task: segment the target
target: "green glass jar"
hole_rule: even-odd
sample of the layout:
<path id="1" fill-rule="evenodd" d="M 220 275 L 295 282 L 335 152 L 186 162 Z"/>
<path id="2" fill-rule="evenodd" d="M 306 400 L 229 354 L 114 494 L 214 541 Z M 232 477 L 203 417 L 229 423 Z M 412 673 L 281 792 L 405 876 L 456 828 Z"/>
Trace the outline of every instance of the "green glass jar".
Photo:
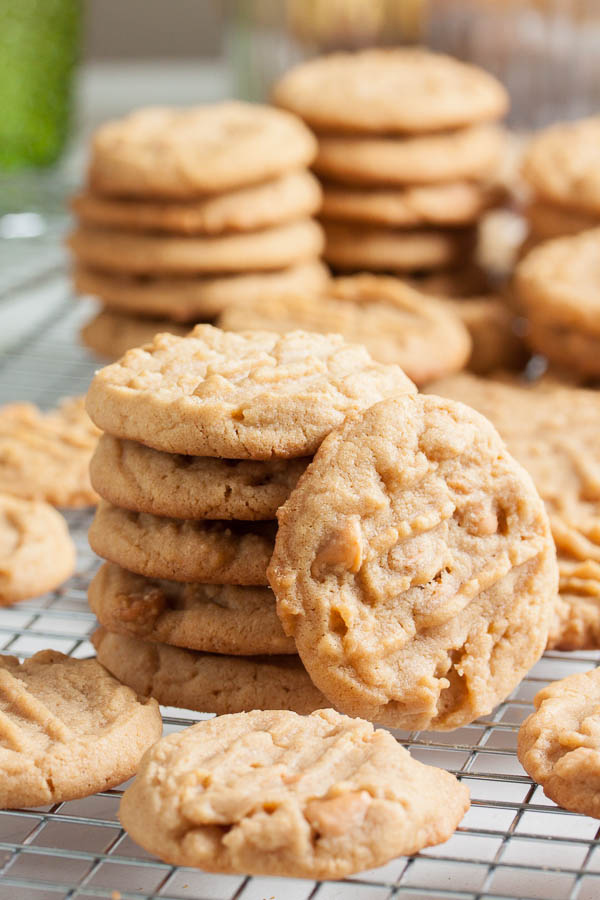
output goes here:
<path id="1" fill-rule="evenodd" d="M 50 165 L 57 160 L 66 141 L 70 122 L 73 76 L 78 51 L 81 17 L 81 0 L 0 0 L 0 169 L 9 170 Z"/>

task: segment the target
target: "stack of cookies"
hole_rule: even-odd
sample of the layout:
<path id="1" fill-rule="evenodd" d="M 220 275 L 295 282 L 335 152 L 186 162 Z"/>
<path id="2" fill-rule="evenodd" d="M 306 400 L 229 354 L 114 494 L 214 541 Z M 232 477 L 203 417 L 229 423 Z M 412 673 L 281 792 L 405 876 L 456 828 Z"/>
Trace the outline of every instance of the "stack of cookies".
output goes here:
<path id="1" fill-rule="evenodd" d="M 365 270 L 404 273 L 445 269 L 465 264 L 475 247 L 477 222 L 485 211 L 498 201 L 499 190 L 491 182 L 500 164 L 504 137 L 492 123 L 504 115 L 509 102 L 505 90 L 492 76 L 478 68 L 425 50 L 404 48 L 337 54 L 312 60 L 290 71 L 275 85 L 274 102 L 302 117 L 318 133 L 319 149 L 314 168 L 323 180 L 324 197 L 322 213 L 326 236 L 325 260 L 338 270 Z"/>
<path id="2" fill-rule="evenodd" d="M 276 512 L 289 495 L 324 437 L 348 415 L 386 397 L 416 390 L 399 366 L 374 362 L 364 347 L 346 343 L 340 336 L 295 332 L 281 336 L 266 332 L 235 334 L 199 324 L 186 338 L 161 333 L 147 346 L 129 351 L 121 361 L 97 372 L 88 395 L 88 410 L 94 422 L 104 431 L 91 465 L 92 482 L 103 499 L 90 530 L 90 545 L 106 561 L 89 587 L 89 603 L 103 627 L 94 637 L 99 659 L 115 675 L 141 693 L 154 695 L 162 704 L 220 713 L 256 708 L 288 708 L 303 713 L 329 704 L 312 683 L 297 656 L 294 641 L 283 633 L 266 573 L 276 537 Z"/>
<path id="3" fill-rule="evenodd" d="M 319 289 L 328 276 L 319 258 L 324 243 L 320 226 L 311 218 L 322 203 L 318 182 L 307 170 L 316 153 L 316 140 L 303 123 L 290 113 L 265 106 L 228 102 L 209 106 L 186 109 L 153 108 L 140 110 L 121 120 L 106 123 L 96 132 L 92 144 L 87 186 L 71 203 L 79 224 L 68 241 L 76 263 L 74 278 L 76 291 L 99 298 L 105 309 L 84 331 L 83 340 L 96 351 L 113 357 L 143 342 L 161 329 L 183 334 L 195 323 L 210 321 L 228 305 L 270 291 Z"/>
<path id="4" fill-rule="evenodd" d="M 530 143 L 525 154 L 522 168 L 524 177 L 533 194 L 527 205 L 525 213 L 529 226 L 528 247 L 549 239 L 577 234 L 600 225 L 600 178 L 598 165 L 600 160 L 600 115 L 577 121 L 557 124 L 538 133 Z"/>

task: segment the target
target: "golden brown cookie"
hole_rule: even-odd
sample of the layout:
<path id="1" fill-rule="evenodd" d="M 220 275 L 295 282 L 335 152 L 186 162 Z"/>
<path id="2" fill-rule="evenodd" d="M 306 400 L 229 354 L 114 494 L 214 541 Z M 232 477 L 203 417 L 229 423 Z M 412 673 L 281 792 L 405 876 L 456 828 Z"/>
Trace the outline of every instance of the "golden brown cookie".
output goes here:
<path id="1" fill-rule="evenodd" d="M 284 74 L 274 88 L 273 97 L 277 104 L 294 112 L 316 129 L 368 133 L 422 133 L 454 128 L 501 118 L 508 109 L 508 96 L 502 85 L 492 76 L 480 68 L 460 62 L 456 59 L 420 48 L 406 48 L 370 49 L 352 53 L 340 53 L 314 58 L 300 64 Z"/>
<path id="2" fill-rule="evenodd" d="M 473 126 L 452 131 L 416 136 L 348 136 L 336 134 L 320 134 L 318 153 L 313 168 L 321 176 L 354 186 L 360 185 L 383 188 L 441 184 L 462 179 L 477 181 L 489 178 L 499 167 L 506 139 L 500 130 L 492 126 Z"/>
<path id="3" fill-rule="evenodd" d="M 495 293 L 486 296 L 457 299 L 450 299 L 446 301 L 468 330 L 472 341 L 472 350 L 466 366 L 472 372 L 482 375 L 501 370 L 520 370 L 525 366 L 528 354 L 523 341 L 517 332 L 515 316 L 503 296 Z"/>
<path id="4" fill-rule="evenodd" d="M 139 637 L 115 633 L 99 628 L 91 638 L 99 660 L 114 676 L 140 694 L 153 697 L 163 706 L 178 707 L 219 715 L 249 711 L 255 709 L 288 709 L 304 715 L 330 704 L 312 683 L 297 655 L 278 655 L 247 657 L 204 653 L 144 640 Z"/>
<path id="5" fill-rule="evenodd" d="M 256 711 L 204 721 L 162 740 L 145 756 L 136 779 L 122 797 L 119 819 L 134 840 L 169 863 L 200 867 L 211 871 L 330 879 L 377 866 L 391 859 L 446 840 L 454 831 L 469 806 L 469 792 L 451 773 L 415 761 L 388 731 L 374 729 L 369 722 L 348 718 L 328 709 L 303 717 L 288 711 Z"/>
<path id="6" fill-rule="evenodd" d="M 211 236 L 186 236 L 145 233 L 115 229 L 103 229 L 96 226 L 80 226 L 69 236 L 68 244 L 77 261 L 93 268 L 120 274 L 145 275 L 184 275 L 276 270 L 318 257 L 323 249 L 323 237 L 321 227 L 311 219 L 303 219 L 259 231 Z"/>
<path id="7" fill-rule="evenodd" d="M 340 709 L 396 728 L 450 730 L 488 713 L 509 694 L 544 651 L 559 583 L 554 548 L 547 516 L 530 476 L 509 454 L 491 423 L 463 404 L 426 395 L 407 395 L 378 403 L 329 434 L 278 516 L 279 528 L 268 574 L 284 630 L 294 637 L 300 655 L 314 683 Z"/>
<path id="8" fill-rule="evenodd" d="M 114 196 L 186 200 L 206 194 L 220 193 L 267 180 L 310 164 L 315 155 L 316 143 L 312 134 L 295 116 L 268 106 L 229 101 L 221 103 L 184 109 L 155 107 L 138 110 L 121 119 L 105 123 L 93 135 L 88 181 L 94 192 Z"/>
<path id="9" fill-rule="evenodd" d="M 200 324 L 184 339 L 169 335 L 157 335 L 153 344 L 127 353 L 121 361 L 98 371 L 87 394 L 87 407 L 94 422 L 111 435 L 140 441 L 159 450 L 184 454 L 246 459 L 288 458 L 311 455 L 328 432 L 352 412 L 364 408 L 384 397 L 415 389 L 398 366 L 386 366 L 373 361 L 363 346 L 346 344 L 340 336 L 298 332 L 280 336 L 267 332 L 236 334 Z"/>
<path id="10" fill-rule="evenodd" d="M 596 215 L 583 213 L 558 206 L 553 203 L 534 198 L 527 206 L 525 210 L 525 215 L 530 227 L 530 231 L 536 240 L 544 240 L 576 234 L 582 231 L 593 228 L 599 224 L 600 216 L 600 209 Z"/>
<path id="11" fill-rule="evenodd" d="M 166 202 L 138 199 L 120 199 L 94 194 L 87 191 L 75 195 L 71 201 L 71 207 L 80 221 L 87 224 L 134 231 L 153 231 L 186 234 L 219 234 L 224 232 L 253 231 L 313 215 L 319 209 L 321 202 L 321 191 L 318 181 L 308 171 L 296 171 L 281 176 L 271 181 L 225 193 L 208 196 L 184 202 Z"/>
<path id="12" fill-rule="evenodd" d="M 80 337 L 83 343 L 97 354 L 108 359 L 117 359 L 124 355 L 128 350 L 150 342 L 156 333 L 165 332 L 178 335 L 184 335 L 194 326 L 179 323 L 166 319 L 144 318 L 119 312 L 109 309 L 103 309 L 84 325 L 80 332 Z"/>
<path id="13" fill-rule="evenodd" d="M 535 710 L 521 725 L 518 737 L 518 758 L 530 776 L 541 785 L 546 796 L 564 808 L 600 819 L 600 724 L 598 714 L 600 703 L 600 668 L 575 674 L 553 683 L 539 691 L 534 700 Z"/>
<path id="14" fill-rule="evenodd" d="M 149 278 L 97 271 L 79 265 L 74 272 L 75 291 L 99 297 L 105 306 L 116 311 L 148 316 L 165 317 L 171 320 L 185 323 L 212 319 L 230 305 L 247 302 L 257 296 L 296 290 L 321 290 L 329 282 L 329 271 L 320 261 L 311 261 L 275 271 L 258 273 L 254 272 L 220 277 L 165 277 Z"/>
<path id="15" fill-rule="evenodd" d="M 219 326 L 235 331 L 270 329 L 283 333 L 300 329 L 325 333 L 337 332 L 350 342 L 363 343 L 375 359 L 381 362 L 398 364 L 417 385 L 426 383 L 442 374 L 462 369 L 471 352 L 471 344 L 466 330 L 457 317 L 441 302 L 425 296 L 395 278 L 361 275 L 333 280 L 325 294 L 292 294 L 257 299 L 251 303 L 229 308 L 220 317 Z"/>
<path id="16" fill-rule="evenodd" d="M 45 502 L 27 500 L 0 493 L 0 606 L 6 606 L 41 595 L 56 588 L 72 575 L 75 569 L 76 555 L 75 547 L 70 537 L 66 522 L 58 512 Z"/>
<path id="17" fill-rule="evenodd" d="M 233 585 L 189 584 L 140 576 L 111 563 L 105 563 L 90 582 L 88 593 L 89 606 L 101 624 L 110 631 L 139 637 L 185 648 L 213 653 L 249 656 L 265 654 L 296 654 L 293 640 L 285 636 L 275 610 L 275 599 L 270 589 L 262 587 L 244 587 Z"/>
<path id="18" fill-rule="evenodd" d="M 90 474 L 94 487 L 102 497 L 114 505 L 136 511 L 183 519 L 217 519 L 262 520 L 274 519 L 278 508 L 283 504 L 311 459 L 234 460 L 211 457 L 193 457 L 161 452 L 134 441 L 126 441 L 103 434 L 90 464 Z"/>
<path id="19" fill-rule="evenodd" d="M 469 254 L 475 241 L 473 229 L 396 229 L 363 225 L 324 222 L 325 242 L 324 259 L 336 269 L 353 271 L 360 270 L 388 271 L 399 273 L 450 267 Z"/>
<path id="20" fill-rule="evenodd" d="M 527 327 L 526 340 L 533 351 L 546 357 L 555 369 L 563 369 L 571 379 L 580 383 L 597 382 L 600 377 L 600 334 L 589 334 L 585 328 L 573 327 L 556 322 L 549 321 L 541 314 L 530 315 Z"/>
<path id="21" fill-rule="evenodd" d="M 215 520 L 181 520 L 121 509 L 101 500 L 89 531 L 90 546 L 98 555 L 135 573 L 154 578 L 196 583 L 242 585 L 267 585 L 266 568 L 272 552 L 275 532 L 275 522 L 227 522 Z"/>
<path id="22" fill-rule="evenodd" d="M 100 432 L 91 422 L 85 410 L 85 398 L 65 398 L 56 409 L 43 413 L 34 405 L 26 403 L 15 403 L 0 408 L 0 492 L 29 499 L 45 500 L 55 506 L 76 508 L 96 504 L 97 497 L 89 481 L 88 466 Z"/>
<path id="23" fill-rule="evenodd" d="M 3 777 L 0 783 L 0 807 L 10 809 L 60 803 L 110 789 L 129 779 L 135 772 L 143 753 L 162 735 L 162 721 L 156 700 L 141 699 L 128 687 L 121 684 L 93 659 L 74 659 L 52 650 L 45 650 L 22 662 L 12 656 L 0 656 L 0 682 L 2 694 L 2 746 L 0 753 Z"/>

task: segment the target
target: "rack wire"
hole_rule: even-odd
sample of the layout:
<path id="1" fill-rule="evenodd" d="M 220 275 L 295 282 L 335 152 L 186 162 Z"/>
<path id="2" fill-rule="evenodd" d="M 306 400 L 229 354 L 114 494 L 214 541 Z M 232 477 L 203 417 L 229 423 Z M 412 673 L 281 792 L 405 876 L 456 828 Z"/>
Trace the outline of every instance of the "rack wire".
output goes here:
<path id="1" fill-rule="evenodd" d="M 41 808 L 0 812 L 0 900 L 88 900 L 92 898 L 186 900 L 443 900 L 595 900 L 600 897 L 600 830 L 595 820 L 560 810 L 531 782 L 518 763 L 515 751 L 518 726 L 530 711 L 533 695 L 547 682 L 594 667 L 600 661 L 599 653 L 560 654 L 548 652 L 508 699 L 488 717 L 452 733 L 416 733 L 396 735 L 419 760 L 454 771 L 471 789 L 472 807 L 454 836 L 445 844 L 340 882 L 319 884 L 311 881 L 217 876 L 164 864 L 136 846 L 118 825 L 117 811 L 121 790 L 106 791 L 86 799 Z M 0 277 L 0 341 L 5 346 L 0 359 L 0 402 L 30 400 L 47 408 L 61 396 L 84 392 L 97 362 L 77 342 L 77 330 L 90 313 L 90 303 L 72 300 L 60 253 L 33 253 L 30 245 L 26 255 L 12 254 Z M 77 573 L 65 586 L 39 599 L 0 610 L 0 644 L 2 651 L 25 657 L 47 646 L 79 658 L 94 654 L 89 640 L 95 621 L 86 604 L 86 587 L 98 564 L 86 541 L 89 512 L 73 512 L 66 515 L 78 549 Z M 166 733 L 178 730 L 205 716 L 176 709 L 162 708 Z"/>

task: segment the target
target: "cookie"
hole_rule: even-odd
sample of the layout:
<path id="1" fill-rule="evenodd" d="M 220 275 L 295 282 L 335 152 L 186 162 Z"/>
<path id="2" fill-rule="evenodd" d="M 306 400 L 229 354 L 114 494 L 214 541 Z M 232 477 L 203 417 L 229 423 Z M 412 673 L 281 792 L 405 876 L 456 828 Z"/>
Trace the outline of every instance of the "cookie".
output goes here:
<path id="1" fill-rule="evenodd" d="M 598 710 L 600 702 L 600 668 L 585 672 L 580 672 L 553 683 L 539 691 L 534 699 L 535 711 L 521 725 L 518 736 L 518 758 L 528 774 L 541 785 L 547 797 L 563 808 L 600 819 L 600 737 L 598 727 Z"/>
<path id="2" fill-rule="evenodd" d="M 98 555 L 139 575 L 182 582 L 239 585 L 267 585 L 266 568 L 273 548 L 275 522 L 255 523 L 181 520 L 121 509 L 101 500 L 88 534 L 91 547 Z"/>
<path id="3" fill-rule="evenodd" d="M 93 380 L 87 395 L 88 412 L 99 427 L 114 436 L 136 440 L 160 450 L 175 453 L 242 459 L 311 456 L 327 433 L 351 412 L 368 407 L 381 398 L 415 389 L 398 366 L 385 366 L 373 361 L 363 346 L 346 344 L 340 336 L 298 332 L 281 336 L 267 332 L 236 334 L 200 324 L 185 339 L 161 334 L 146 348 L 129 351 L 121 361 L 99 371 Z"/>
<path id="4" fill-rule="evenodd" d="M 327 183 L 324 187 L 321 217 L 326 220 L 411 228 L 433 225 L 448 226 L 461 226 L 475 223 L 487 210 L 497 203 L 501 195 L 500 191 L 495 187 L 465 181 L 440 184 L 410 186 L 399 189 L 387 188 L 359 188 Z"/>
<path id="5" fill-rule="evenodd" d="M 600 411 L 600 397 L 597 392 L 556 385 L 526 387 L 522 384 L 504 383 L 461 375 L 431 385 L 428 390 L 472 406 L 488 418 L 496 427 L 513 455 L 530 473 L 547 509 L 559 558 L 560 587 L 559 618 L 552 627 L 550 643 L 553 648 L 568 649 L 599 647 L 600 627 L 600 496 L 598 474 L 600 463 L 597 434 Z"/>
<path id="6" fill-rule="evenodd" d="M 214 236 L 187 236 L 146 233 L 114 229 L 109 230 L 91 226 L 80 226 L 69 236 L 68 244 L 77 261 L 104 271 L 136 275 L 180 275 L 222 273 L 256 270 L 269 271 L 300 263 L 319 256 L 323 247 L 323 236 L 320 226 L 311 219 L 303 219 L 255 232 L 237 233 Z"/>
<path id="7" fill-rule="evenodd" d="M 409 279 L 409 283 L 422 292 L 436 296 L 460 299 L 478 297 L 489 294 L 492 288 L 489 276 L 479 265 L 471 262 L 450 271 L 431 273 Z"/>
<path id="8" fill-rule="evenodd" d="M 492 126 L 474 126 L 460 130 L 410 137 L 391 137 L 387 135 L 366 137 L 325 134 L 319 135 L 319 148 L 313 168 L 320 175 L 355 187 L 359 185 L 383 188 L 399 188 L 416 185 L 439 185 L 462 179 L 477 181 L 489 178 L 499 167 L 506 139 L 500 130 Z"/>
<path id="9" fill-rule="evenodd" d="M 193 327 L 165 319 L 144 318 L 107 309 L 103 309 L 84 325 L 80 332 L 81 341 L 98 355 L 111 359 L 117 359 L 124 355 L 128 350 L 150 342 L 156 333 L 163 332 L 180 335 L 184 335 Z"/>
<path id="10" fill-rule="evenodd" d="M 335 279 L 324 294 L 292 294 L 257 299 L 242 306 L 231 307 L 223 313 L 219 320 L 220 327 L 237 331 L 271 329 L 283 333 L 300 329 L 325 333 L 337 332 L 350 342 L 362 342 L 374 358 L 383 363 L 397 363 L 417 385 L 423 384 L 445 372 L 460 371 L 469 357 L 471 346 L 467 331 L 457 318 L 441 302 L 425 296 L 397 279 L 367 275 Z"/>
<path id="11" fill-rule="evenodd" d="M 268 106 L 228 101 L 223 103 L 183 109 L 155 107 L 138 110 L 123 118 L 105 123 L 94 133 L 89 170 L 89 184 L 93 192 L 113 196 L 187 200 L 207 194 L 214 194 L 265 181 L 310 164 L 316 152 L 316 141 L 308 129 L 295 116 Z"/>
<path id="12" fill-rule="evenodd" d="M 65 521 L 59 513 L 45 502 L 27 500 L 0 493 L 0 606 L 6 606 L 31 598 L 37 597 L 56 588 L 72 575 L 75 569 L 76 552 Z"/>
<path id="13" fill-rule="evenodd" d="M 469 790 L 448 772 L 415 761 L 388 731 L 374 729 L 369 722 L 351 719 L 328 708 L 304 717 L 288 711 L 256 711 L 204 721 L 164 739 L 144 757 L 136 779 L 123 796 L 119 811 L 121 823 L 135 841 L 170 864 L 192 866 L 220 872 L 330 879 L 378 866 L 396 856 L 411 853 L 448 839 L 469 807 Z"/>
<path id="14" fill-rule="evenodd" d="M 590 334 L 587 330 L 545 320 L 542 313 L 539 317 L 530 315 L 527 328 L 526 339 L 532 350 L 546 357 L 555 368 L 563 368 L 570 377 L 583 382 L 600 380 L 600 334 Z"/>
<path id="15" fill-rule="evenodd" d="M 447 303 L 469 332 L 472 343 L 472 350 L 465 367 L 480 376 L 500 370 L 520 370 L 525 366 L 528 354 L 522 339 L 517 332 L 517 325 L 514 314 L 503 297 L 498 294 L 491 294 L 486 296 L 457 299 L 447 299 Z"/>
<path id="16" fill-rule="evenodd" d="M 100 627 L 91 638 L 99 660 L 114 676 L 140 694 L 153 697 L 163 706 L 177 707 L 219 715 L 262 709 L 289 709 L 302 714 L 327 706 L 328 702 L 311 682 L 297 655 L 277 655 L 249 657 L 204 653 L 144 640 L 139 637 L 113 633 Z"/>
<path id="17" fill-rule="evenodd" d="M 269 588 L 228 585 L 188 584 L 139 576 L 111 563 L 105 563 L 90 582 L 88 593 L 89 606 L 101 624 L 113 632 L 128 634 L 193 650 L 232 655 L 296 654 L 294 642 L 284 635 L 275 610 L 275 599 Z"/>
<path id="18" fill-rule="evenodd" d="M 76 292 L 99 297 L 105 306 L 116 311 L 148 316 L 165 317 L 178 322 L 196 322 L 213 318 L 230 305 L 245 302 L 257 296 L 299 290 L 313 291 L 323 289 L 329 281 L 329 272 L 321 262 L 315 260 L 271 272 L 251 273 L 211 278 L 194 277 L 150 278 L 105 273 L 81 266 L 76 267 L 73 278 Z"/>
<path id="19" fill-rule="evenodd" d="M 510 456 L 493 426 L 479 414 L 460 403 L 424 395 L 405 396 L 377 403 L 329 434 L 278 516 L 279 528 L 268 572 L 284 631 L 295 638 L 298 651 L 313 682 L 340 710 L 397 728 L 447 730 L 468 724 L 505 698 L 542 654 L 546 642 L 557 591 L 555 550 L 545 509 L 527 472 Z"/>
<path id="20" fill-rule="evenodd" d="M 318 57 L 304 62 L 285 73 L 275 86 L 273 96 L 275 103 L 295 113 L 317 130 L 368 133 L 423 133 L 455 128 L 501 118 L 508 109 L 508 96 L 503 86 L 492 76 L 480 68 L 463 63 L 451 57 L 419 48 L 396 48 L 392 49 L 369 49 L 352 53 L 339 53 Z"/>
<path id="21" fill-rule="evenodd" d="M 263 461 L 222 459 L 214 457 L 193 457 L 161 452 L 133 441 L 121 440 L 106 434 L 101 437 L 90 465 L 92 483 L 100 495 L 114 505 L 126 509 L 182 519 L 215 519 L 262 520 L 275 519 L 278 507 L 283 505 L 311 458 L 286 460 L 275 459 Z"/>
<path id="22" fill-rule="evenodd" d="M 80 221 L 86 224 L 135 231 L 147 231 L 186 234 L 219 234 L 224 232 L 253 231 L 312 215 L 318 211 L 321 204 L 321 191 L 318 181 L 308 171 L 296 171 L 267 182 L 229 192 L 178 203 L 142 200 L 124 200 L 83 192 L 72 198 L 71 207 Z"/>
<path id="23" fill-rule="evenodd" d="M 450 267 L 470 253 L 474 244 L 474 233 L 472 229 L 399 229 L 324 222 L 325 246 L 323 258 L 336 269 L 355 271 L 360 269 L 396 272 L 405 272 Z"/>
<path id="24" fill-rule="evenodd" d="M 600 115 L 576 121 L 556 124 L 538 134 L 527 147 L 523 162 L 523 175 L 542 199 L 565 207 L 578 213 L 600 214 Z"/>
<path id="25" fill-rule="evenodd" d="M 128 779 L 135 773 L 142 755 L 162 735 L 162 721 L 156 700 L 142 700 L 128 687 L 121 684 L 93 659 L 74 659 L 52 650 L 43 650 L 21 663 L 13 656 L 0 656 L 0 681 L 3 699 L 3 736 L 1 753 L 3 777 L 0 783 L 0 808 L 7 809 L 53 804 L 84 797 L 115 787 Z"/>
<path id="26" fill-rule="evenodd" d="M 582 231 L 593 228 L 599 224 L 600 209 L 597 215 L 584 213 L 560 207 L 552 203 L 537 199 L 533 199 L 527 206 L 525 210 L 525 216 L 529 224 L 530 230 L 533 235 L 538 241 L 576 234 Z"/>
<path id="27" fill-rule="evenodd" d="M 18 403 L 0 407 L 0 492 L 28 499 L 44 500 L 52 505 L 75 508 L 93 505 L 98 501 L 89 481 L 88 466 L 100 432 L 91 422 L 85 410 L 85 401 L 83 397 L 64 399 L 56 409 L 44 413 L 32 404 Z"/>

